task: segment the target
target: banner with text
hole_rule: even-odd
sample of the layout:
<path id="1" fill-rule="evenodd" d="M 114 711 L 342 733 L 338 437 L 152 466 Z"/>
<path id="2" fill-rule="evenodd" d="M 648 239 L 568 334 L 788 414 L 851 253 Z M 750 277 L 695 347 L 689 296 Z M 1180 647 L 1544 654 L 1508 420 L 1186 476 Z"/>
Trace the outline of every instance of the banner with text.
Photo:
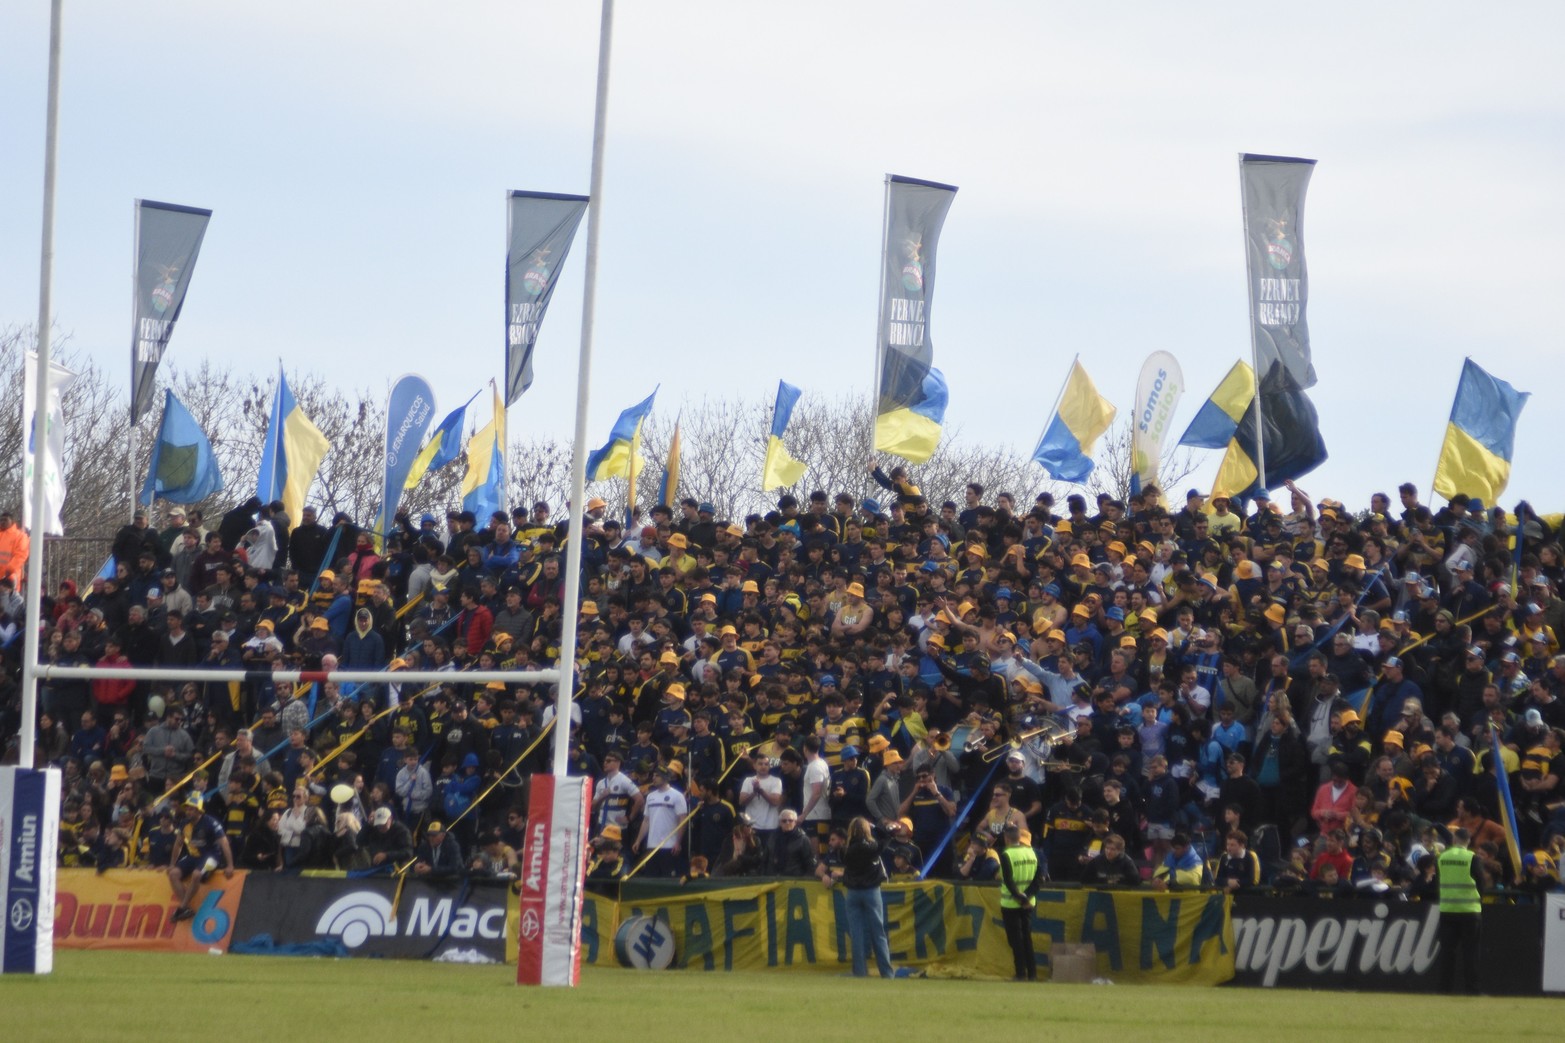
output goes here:
<path id="1" fill-rule="evenodd" d="M 375 530 L 383 537 L 390 531 L 408 474 L 419 451 L 433 415 L 435 404 L 434 395 L 427 381 L 421 376 L 409 374 L 401 377 L 392 388 L 388 400 L 385 440 L 385 471 L 382 499 Z"/>
<path id="2" fill-rule="evenodd" d="M 1412 992 L 1439 992 L 1440 953 L 1438 904 L 1365 897 L 1353 901 L 1245 896 L 1234 902 L 1235 985 L 1333 990 L 1368 990 Z M 1479 957 L 1485 994 L 1536 995 L 1541 989 L 1543 962 L 1536 940 L 1542 929 L 1539 905 L 1484 905 Z"/>
<path id="3" fill-rule="evenodd" d="M 171 896 L 168 876 L 160 869 L 116 869 L 99 873 L 91 869 L 60 869 L 55 900 L 54 943 L 61 948 L 202 952 L 227 952 L 249 874 L 240 870 L 231 880 L 216 872 L 194 899 L 194 918 L 177 924 L 172 917 L 179 905 Z"/>
<path id="4" fill-rule="evenodd" d="M 139 199 L 135 203 L 135 252 L 133 317 L 131 419 L 133 425 L 151 407 L 154 395 L 156 371 L 178 319 L 212 211 Z"/>
<path id="5" fill-rule="evenodd" d="M 508 199 L 508 248 L 506 272 L 506 298 L 507 320 L 505 406 L 511 406 L 533 383 L 533 353 L 539 330 L 580 221 L 588 206 L 588 197 L 512 191 Z"/>
<path id="6" fill-rule="evenodd" d="M 508 887 L 502 882 L 457 880 L 440 883 L 409 879 L 399 894 L 396 880 L 386 878 L 298 877 L 274 874 L 252 874 L 232 935 L 236 943 L 247 942 L 265 933 L 279 946 L 307 944 L 336 939 L 354 956 L 435 960 L 450 962 L 493 963 L 503 958 Z"/>
<path id="7" fill-rule="evenodd" d="M 1134 413 L 1132 417 L 1132 459 L 1131 494 L 1139 493 L 1144 487 L 1157 484 L 1162 455 L 1172 420 L 1184 391 L 1184 381 L 1178 361 L 1167 351 L 1158 351 L 1150 354 L 1143 366 L 1137 385 Z"/>
<path id="8" fill-rule="evenodd" d="M 1308 389 L 1317 382 L 1311 358 L 1307 321 L 1308 284 L 1303 227 L 1305 198 L 1315 160 L 1243 154 L 1240 163 L 1255 372 L 1264 376 L 1279 362 L 1298 390 Z"/>
<path id="9" fill-rule="evenodd" d="M 588 894 L 583 909 L 582 958 L 586 964 L 615 965 L 614 937 L 620 921 L 643 915 L 664 921 L 675 938 L 675 967 L 711 970 L 782 968 L 838 973 L 851 964 L 844 891 L 809 881 L 780 881 L 725 888 L 629 888 L 621 901 Z M 1093 943 L 1098 951 L 1098 973 L 1115 981 L 1217 984 L 1232 978 L 1234 963 L 1228 897 L 1223 895 L 1046 890 L 1039 893 L 1033 916 L 1034 942 L 1044 966 L 1052 943 Z M 923 882 L 885 885 L 882 892 L 893 963 L 924 968 L 935 975 L 1010 977 L 1013 968 L 995 886 Z"/>

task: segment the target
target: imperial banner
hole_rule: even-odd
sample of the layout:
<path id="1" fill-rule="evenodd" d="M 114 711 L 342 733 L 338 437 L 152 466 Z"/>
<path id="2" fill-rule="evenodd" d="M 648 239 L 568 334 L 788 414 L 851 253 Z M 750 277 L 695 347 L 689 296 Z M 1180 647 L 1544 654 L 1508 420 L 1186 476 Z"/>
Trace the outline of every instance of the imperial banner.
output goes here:
<path id="1" fill-rule="evenodd" d="M 131 421 L 133 425 L 152 406 L 157 368 L 177 321 L 212 211 L 145 200 L 135 201 L 135 251 L 133 315 Z"/>
<path id="2" fill-rule="evenodd" d="M 512 191 L 508 200 L 508 249 L 506 273 L 506 375 L 505 406 L 513 404 L 533 383 L 532 357 L 536 340 L 560 271 L 566 259 L 578 225 L 588 205 L 588 197 Z"/>

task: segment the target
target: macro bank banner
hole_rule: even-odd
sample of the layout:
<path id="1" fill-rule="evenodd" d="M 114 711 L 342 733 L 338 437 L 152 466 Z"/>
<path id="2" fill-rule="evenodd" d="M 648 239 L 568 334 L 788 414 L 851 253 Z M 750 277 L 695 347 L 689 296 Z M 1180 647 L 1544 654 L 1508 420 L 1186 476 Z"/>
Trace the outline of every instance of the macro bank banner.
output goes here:
<path id="1" fill-rule="evenodd" d="M 245 943 L 265 934 L 279 947 L 338 940 L 352 956 L 436 960 L 454 962 L 491 963 L 504 959 L 508 886 L 498 881 L 431 883 L 409 877 L 398 898 L 396 881 L 388 878 L 309 877 L 261 873 L 250 875 L 233 932 L 233 942 Z"/>
<path id="2" fill-rule="evenodd" d="M 622 921 L 646 915 L 666 921 L 675 939 L 674 967 L 704 970 L 786 969 L 837 973 L 851 965 L 844 891 L 811 880 L 774 882 L 694 891 L 674 886 L 628 888 L 621 902 L 589 894 L 583 909 L 582 960 L 590 965 L 615 966 L 615 932 Z M 1093 943 L 1098 951 L 1098 974 L 1116 982 L 1220 984 L 1233 976 L 1234 954 L 1227 895 L 1047 890 L 1038 893 L 1033 920 L 1034 941 L 1043 967 L 1052 943 Z M 922 882 L 886 885 L 882 890 L 893 963 L 923 968 L 933 975 L 1011 977 L 1013 967 L 995 886 Z"/>
<path id="3" fill-rule="evenodd" d="M 1440 971 L 1439 908 L 1435 903 L 1395 901 L 1369 897 L 1344 900 L 1243 896 L 1236 900 L 1232 911 L 1236 985 L 1314 989 L 1438 992 Z M 1537 905 L 1489 905 L 1484 906 L 1479 958 L 1485 994 L 1536 995 L 1542 991 L 1542 908 Z"/>
<path id="4" fill-rule="evenodd" d="M 227 952 L 249 874 L 239 870 L 231 881 L 220 872 L 214 873 L 194 901 L 195 917 L 185 922 L 174 922 L 177 903 L 172 897 L 169 879 L 162 869 L 115 869 L 100 874 L 92 869 L 66 868 L 59 871 L 54 907 L 54 940 L 57 947 L 79 949 L 125 949 L 150 951 Z"/>

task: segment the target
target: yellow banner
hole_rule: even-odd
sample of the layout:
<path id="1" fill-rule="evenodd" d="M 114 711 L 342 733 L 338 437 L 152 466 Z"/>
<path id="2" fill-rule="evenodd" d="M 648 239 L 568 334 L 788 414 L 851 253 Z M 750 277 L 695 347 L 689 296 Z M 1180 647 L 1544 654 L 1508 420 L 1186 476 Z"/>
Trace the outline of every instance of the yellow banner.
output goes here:
<path id="1" fill-rule="evenodd" d="M 677 940 L 675 967 L 709 970 L 796 969 L 838 973 L 851 965 L 844 892 L 813 882 L 780 882 L 698 891 L 676 891 L 645 900 L 617 902 L 588 894 L 583 910 L 582 962 L 614 966 L 614 936 L 619 923 L 633 916 L 654 915 L 668 922 Z M 1221 984 L 1233 977 L 1235 967 L 1230 897 L 1221 894 L 1044 890 L 1038 894 L 1033 913 L 1033 935 L 1041 969 L 1054 942 L 1095 944 L 1100 975 L 1116 982 Z M 885 885 L 883 893 L 892 958 L 896 965 L 921 968 L 934 975 L 1010 978 L 1013 966 L 1000 914 L 998 887 L 925 882 Z M 515 958 L 515 904 L 513 899 L 507 956 Z"/>
<path id="2" fill-rule="evenodd" d="M 245 874 L 242 870 L 231 880 L 217 871 L 195 896 L 192 906 L 196 914 L 191 920 L 176 923 L 172 918 L 177 906 L 168 877 L 161 870 L 117 869 L 98 874 L 95 870 L 67 868 L 58 871 L 54 931 L 55 944 L 62 948 L 103 949 L 136 949 L 197 952 L 227 951 L 242 894 Z"/>

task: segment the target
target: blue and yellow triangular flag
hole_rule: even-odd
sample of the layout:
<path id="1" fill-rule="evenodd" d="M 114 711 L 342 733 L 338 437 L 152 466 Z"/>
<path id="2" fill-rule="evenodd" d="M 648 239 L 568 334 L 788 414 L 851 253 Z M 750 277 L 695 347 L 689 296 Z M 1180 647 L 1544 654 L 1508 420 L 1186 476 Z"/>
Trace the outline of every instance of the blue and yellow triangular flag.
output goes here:
<path id="1" fill-rule="evenodd" d="M 451 463 L 460 455 L 462 431 L 468 406 L 477 396 L 476 392 L 465 404 L 449 413 L 431 435 L 414 460 L 403 486 L 405 490 L 413 489 L 417 483 L 428 471 L 437 470 Z"/>
<path id="2" fill-rule="evenodd" d="M 258 497 L 264 502 L 281 500 L 291 525 L 298 525 L 307 494 L 330 447 L 330 442 L 299 406 L 288 385 L 280 364 L 278 387 L 274 397 L 258 479 Z"/>
<path id="3" fill-rule="evenodd" d="M 1449 420 L 1433 483 L 1434 492 L 1448 499 L 1458 493 L 1464 493 L 1492 505 L 1507 487 L 1518 417 L 1530 396 L 1486 372 L 1469 358 L 1465 361 Z"/>
<path id="4" fill-rule="evenodd" d="M 506 414 L 504 404 L 497 389 L 492 384 L 493 410 L 491 421 L 474 434 L 468 445 L 467 468 L 461 486 L 463 510 L 472 512 L 480 529 L 485 525 L 490 515 L 501 508 L 503 497 Z"/>
<path id="5" fill-rule="evenodd" d="M 616 422 L 605 445 L 590 454 L 586 466 L 586 480 L 597 481 L 612 477 L 631 477 L 633 467 L 640 468 L 640 461 L 633 462 L 642 424 L 652 408 L 657 389 L 641 402 L 623 411 Z"/>
<path id="6" fill-rule="evenodd" d="M 782 439 L 791 418 L 791 414 L 801 395 L 800 389 L 780 380 L 778 389 L 763 469 L 761 489 L 765 491 L 792 486 L 800 480 L 806 471 L 806 465 L 792 457 L 785 448 Z"/>
<path id="7" fill-rule="evenodd" d="M 1078 358 L 1073 364 L 1054 416 L 1040 440 L 1031 459 L 1057 480 L 1081 482 L 1090 474 L 1094 466 L 1091 456 L 1096 441 L 1111 426 L 1117 411 L 1113 405 L 1099 394 Z"/>
<path id="8" fill-rule="evenodd" d="M 1253 398 L 1255 386 L 1254 372 L 1249 364 L 1241 360 L 1234 365 L 1199 410 L 1177 443 L 1182 446 L 1210 449 L 1223 449 L 1228 445 Z"/>

